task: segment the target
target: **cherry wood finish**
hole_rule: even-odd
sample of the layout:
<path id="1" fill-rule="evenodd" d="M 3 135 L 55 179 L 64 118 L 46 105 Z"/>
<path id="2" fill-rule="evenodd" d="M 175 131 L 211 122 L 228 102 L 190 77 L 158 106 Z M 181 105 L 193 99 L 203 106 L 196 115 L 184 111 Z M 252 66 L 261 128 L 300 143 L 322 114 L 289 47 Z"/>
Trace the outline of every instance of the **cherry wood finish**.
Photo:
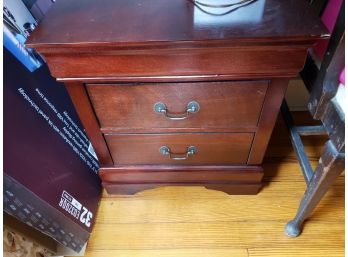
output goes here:
<path id="1" fill-rule="evenodd" d="M 104 182 L 111 182 L 116 181 L 126 183 L 152 183 L 150 182 L 162 183 L 170 180 L 177 183 L 184 182 L 207 183 L 211 182 L 218 183 L 226 183 L 227 180 L 236 182 L 253 183 L 260 183 L 263 176 L 262 168 L 255 166 L 221 166 L 223 165 L 215 166 L 210 165 L 200 166 L 192 166 L 180 165 L 176 166 L 156 165 L 132 165 L 122 166 L 119 165 L 115 166 L 104 167 L 100 169 L 100 175 Z"/>
<path id="2" fill-rule="evenodd" d="M 89 138 L 97 155 L 99 162 L 103 164 L 108 165 L 113 164 L 113 162 L 103 136 L 99 129 L 99 125 L 97 120 L 94 114 L 93 109 L 88 98 L 84 85 L 80 83 L 73 82 L 71 83 L 66 83 L 65 85 L 67 89 L 71 99 L 74 105 Z"/>
<path id="3" fill-rule="evenodd" d="M 248 81 L 246 82 L 184 83 L 130 84 L 97 84 L 87 85 L 87 90 L 96 113 L 102 130 L 107 131 L 141 131 L 145 132 L 155 130 L 159 132 L 164 131 L 167 129 L 188 128 L 195 130 L 202 127 L 207 130 L 212 130 L 218 128 L 233 128 L 243 130 L 250 127 L 256 129 L 261 109 L 268 85 L 268 81 Z M 190 114 L 187 119 L 181 120 L 170 120 L 163 115 L 154 111 L 154 106 L 157 102 L 161 102 L 165 104 L 169 112 L 177 115 L 186 112 L 187 104 L 192 101 L 196 101 L 200 107 L 199 112 Z M 250 104 L 250 99 L 253 99 L 253 104 Z"/>
<path id="4" fill-rule="evenodd" d="M 258 0 L 224 16 L 202 18 L 203 13 L 188 0 L 163 1 L 159 0 L 101 0 L 97 3 L 93 0 L 60 0 L 54 5 L 38 28 L 30 37 L 27 45 L 34 48 L 44 55 L 53 76 L 66 83 L 68 90 L 101 162 L 100 176 L 109 193 L 133 193 L 148 188 L 164 185 L 199 185 L 235 194 L 254 194 L 258 192 L 263 174 L 261 164 L 288 81 L 302 69 L 308 48 L 318 39 L 328 37 L 325 30 L 306 2 L 301 0 L 280 1 L 276 0 Z M 163 114 L 154 113 L 153 106 L 158 100 L 166 104 L 169 112 L 182 113 L 188 101 L 198 101 L 201 108 L 199 112 L 191 114 L 186 120 L 168 121 Z M 183 163 L 178 164 L 161 155 L 158 149 L 163 143 L 176 153 L 182 153 L 189 144 L 197 144 L 198 152 Z"/>
<path id="5" fill-rule="evenodd" d="M 159 164 L 178 165 L 187 164 L 204 165 L 213 164 L 217 165 L 236 164 L 246 164 L 253 137 L 253 133 L 172 133 L 170 134 L 106 134 L 105 138 L 108 145 L 115 164 L 119 165 L 130 164 L 128 165 L 139 164 Z M 172 153 L 182 155 L 187 152 L 188 147 L 193 146 L 197 148 L 197 153 L 188 157 L 184 160 L 172 160 L 169 155 L 162 155 L 159 150 L 163 146 L 167 146 Z"/>
<path id="6" fill-rule="evenodd" d="M 217 190 L 233 195 L 253 195 L 258 193 L 262 184 L 253 184 L 237 183 L 231 182 L 214 184 L 214 183 L 205 184 L 195 183 L 153 183 L 131 184 L 125 184 L 109 183 L 103 182 L 102 184 L 103 186 L 109 194 L 124 195 L 132 195 L 144 190 L 153 189 L 157 187 L 170 186 L 202 186 L 208 189 Z"/>
<path id="7" fill-rule="evenodd" d="M 257 166 L 204 166 L 188 166 L 182 165 L 178 166 L 158 165 L 150 165 L 120 166 L 115 166 L 105 167 L 100 169 L 100 175 L 103 181 L 103 185 L 109 194 L 134 194 L 142 190 L 154 188 L 159 186 L 178 185 L 186 185 L 203 186 L 207 188 L 223 191 L 230 194 L 256 194 L 262 186 L 261 182 L 263 175 L 263 171 L 261 167 Z"/>
<path id="8" fill-rule="evenodd" d="M 262 163 L 263 158 L 270 138 L 274 127 L 277 116 L 279 112 L 279 108 L 286 91 L 288 83 L 288 79 L 273 79 L 268 88 L 267 94 L 265 100 L 260 117 L 260 120 L 258 128 L 256 132 L 252 148 L 249 157 L 248 164 L 252 165 Z"/>
<path id="9" fill-rule="evenodd" d="M 166 1 L 158 0 L 130 0 L 126 1 L 116 0 L 99 0 L 97 5 L 93 0 L 60 0 L 49 11 L 46 18 L 42 22 L 29 41 L 32 46 L 48 47 L 55 46 L 61 47 L 62 44 L 74 44 L 70 47 L 77 48 L 84 46 L 100 46 L 111 45 L 128 47 L 134 45 L 148 45 L 153 46 L 154 41 L 172 46 L 172 42 L 196 42 L 209 40 L 231 40 L 235 42 L 245 42 L 265 40 L 273 42 L 282 40 L 286 42 L 315 40 L 326 32 L 320 24 L 317 16 L 305 1 L 299 0 L 292 0 L 286 1 L 270 0 L 260 1 L 261 14 L 258 19 L 235 19 L 239 17 L 256 15 L 255 9 L 248 7 L 241 8 L 236 12 L 214 19 L 208 24 L 195 21 L 197 9 L 187 0 Z"/>
<path id="10" fill-rule="evenodd" d="M 76 80 L 80 80 L 79 78 L 99 76 L 99 82 L 104 78 L 118 76 L 122 79 L 123 77 L 127 78 L 140 76 L 145 77 L 150 76 L 155 77 L 168 75 L 168 70 L 171 70 L 172 81 L 178 80 L 182 76 L 189 76 L 192 78 L 203 75 L 207 78 L 214 79 L 218 73 L 221 76 L 226 76 L 230 79 L 268 78 L 277 77 L 294 77 L 304 65 L 303 57 L 306 53 L 308 45 L 298 47 L 270 46 L 228 47 L 216 47 L 212 48 L 202 47 L 198 48 L 170 49 L 125 50 L 101 49 L 98 48 L 92 52 L 85 53 L 83 48 L 81 51 L 58 53 L 46 52 L 45 56 L 53 76 L 59 78 L 65 78 L 65 81 Z M 107 56 L 103 53 L 107 51 Z"/>
<path id="11" fill-rule="evenodd" d="M 28 46 L 34 47 L 45 55 L 53 76 L 65 80 L 83 80 L 83 78 L 96 78 L 100 80 L 110 77 L 125 80 L 135 77 L 165 77 L 170 75 L 174 80 L 189 76 L 193 79 L 202 76 L 212 79 L 218 75 L 230 79 L 244 79 L 262 77 L 294 77 L 302 67 L 307 48 L 319 38 L 324 37 L 326 32 L 320 24 L 318 19 L 306 2 L 299 0 L 283 1 L 280 5 L 278 0 L 259 0 L 261 13 L 258 20 L 252 18 L 257 10 L 246 7 L 223 17 L 219 17 L 207 24 L 196 19 L 200 13 L 188 0 L 165 1 L 159 0 L 143 0 L 117 1 L 103 0 L 97 4 L 92 0 L 79 0 L 72 2 L 68 0 L 63 0 L 56 3 L 35 32 L 29 39 Z M 240 21 L 238 17 L 251 17 Z"/>

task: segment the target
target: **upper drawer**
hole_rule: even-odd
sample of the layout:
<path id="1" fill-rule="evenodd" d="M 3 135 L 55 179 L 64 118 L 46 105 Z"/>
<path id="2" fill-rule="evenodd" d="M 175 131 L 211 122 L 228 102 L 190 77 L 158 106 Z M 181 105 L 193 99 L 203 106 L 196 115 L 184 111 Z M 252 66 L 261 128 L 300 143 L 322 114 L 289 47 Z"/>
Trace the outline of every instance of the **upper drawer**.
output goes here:
<path id="1" fill-rule="evenodd" d="M 134 49 L 130 46 L 120 49 L 116 47 L 99 47 L 86 46 L 82 48 L 75 44 L 55 48 L 51 45 L 45 49 L 39 48 L 39 52 L 43 53 L 53 76 L 62 81 L 84 81 L 104 79 L 122 81 L 139 81 L 160 80 L 164 78 L 168 81 L 197 80 L 205 79 L 214 80 L 230 79 L 237 80 L 254 78 L 295 77 L 303 67 L 309 45 L 295 46 L 293 42 L 277 46 L 275 39 L 270 42 L 264 42 L 260 45 L 249 46 L 250 42 L 237 46 L 227 43 L 222 48 L 220 44 L 206 46 L 208 42 L 200 43 L 207 47 L 182 47 L 168 46 L 172 49 L 164 49 L 155 46 L 149 49 Z"/>
<path id="2" fill-rule="evenodd" d="M 223 82 L 189 83 L 128 84 L 87 84 L 87 90 L 103 131 L 121 131 L 147 132 L 165 130 L 207 130 L 222 129 L 243 130 L 248 129 L 252 130 L 256 128 L 269 81 L 247 81 L 245 82 Z"/>

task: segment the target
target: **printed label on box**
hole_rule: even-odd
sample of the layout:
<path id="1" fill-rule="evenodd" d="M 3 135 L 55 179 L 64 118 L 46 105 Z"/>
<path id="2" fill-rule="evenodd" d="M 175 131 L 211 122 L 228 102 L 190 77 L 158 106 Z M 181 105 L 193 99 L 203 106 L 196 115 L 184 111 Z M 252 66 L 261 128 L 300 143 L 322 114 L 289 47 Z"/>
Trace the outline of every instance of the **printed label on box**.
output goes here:
<path id="1" fill-rule="evenodd" d="M 83 205 L 68 193 L 65 191 L 63 191 L 59 205 L 62 208 L 71 215 L 85 225 L 85 226 L 90 227 L 91 223 L 90 223 L 93 216 L 93 214 L 86 208 L 82 206 Z"/>

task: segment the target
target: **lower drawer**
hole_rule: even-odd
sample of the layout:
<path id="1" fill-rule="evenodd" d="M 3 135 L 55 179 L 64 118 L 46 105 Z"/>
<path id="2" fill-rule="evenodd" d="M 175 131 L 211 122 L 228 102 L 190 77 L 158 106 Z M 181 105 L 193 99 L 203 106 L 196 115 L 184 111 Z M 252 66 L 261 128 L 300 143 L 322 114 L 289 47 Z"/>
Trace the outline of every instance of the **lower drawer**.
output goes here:
<path id="1" fill-rule="evenodd" d="M 246 164 L 251 146 L 254 133 L 178 133 L 176 134 L 105 134 L 105 138 L 115 165 L 139 165 L 154 164 L 187 165 L 185 164 L 196 165 L 223 165 Z"/>

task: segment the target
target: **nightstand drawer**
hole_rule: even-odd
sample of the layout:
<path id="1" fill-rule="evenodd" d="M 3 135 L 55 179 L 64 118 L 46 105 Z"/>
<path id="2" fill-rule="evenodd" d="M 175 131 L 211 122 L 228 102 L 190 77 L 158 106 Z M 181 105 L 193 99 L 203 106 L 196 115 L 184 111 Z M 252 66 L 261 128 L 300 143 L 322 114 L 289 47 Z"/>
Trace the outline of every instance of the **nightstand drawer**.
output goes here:
<path id="1" fill-rule="evenodd" d="M 142 84 L 87 84 L 87 90 L 101 127 L 102 131 L 107 132 L 109 130 L 119 132 L 138 132 L 142 133 L 153 132 L 164 132 L 178 129 L 191 131 L 228 128 L 242 131 L 246 128 L 256 128 L 269 81 L 246 81 L 244 82 L 218 82 L 174 83 Z"/>
<path id="2" fill-rule="evenodd" d="M 246 164 L 253 137 L 253 133 L 174 133 L 172 134 L 106 134 L 105 138 L 115 165 L 123 165 L 128 164 L 133 165 L 160 164 L 183 165 L 189 164 L 198 165 L 211 165 Z"/>

